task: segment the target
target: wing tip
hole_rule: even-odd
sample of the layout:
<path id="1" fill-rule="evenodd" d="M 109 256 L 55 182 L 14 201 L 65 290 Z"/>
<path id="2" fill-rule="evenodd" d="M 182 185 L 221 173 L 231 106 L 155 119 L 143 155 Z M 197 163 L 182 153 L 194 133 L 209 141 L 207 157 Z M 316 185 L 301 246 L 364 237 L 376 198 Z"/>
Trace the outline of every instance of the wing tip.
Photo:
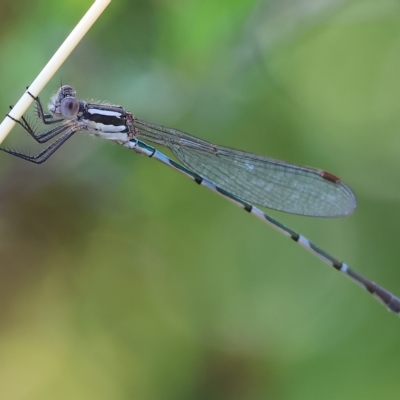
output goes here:
<path id="1" fill-rule="evenodd" d="M 332 174 L 326 171 L 320 170 L 320 176 L 324 179 L 333 183 L 338 184 L 342 182 L 340 178 L 335 175 Z"/>

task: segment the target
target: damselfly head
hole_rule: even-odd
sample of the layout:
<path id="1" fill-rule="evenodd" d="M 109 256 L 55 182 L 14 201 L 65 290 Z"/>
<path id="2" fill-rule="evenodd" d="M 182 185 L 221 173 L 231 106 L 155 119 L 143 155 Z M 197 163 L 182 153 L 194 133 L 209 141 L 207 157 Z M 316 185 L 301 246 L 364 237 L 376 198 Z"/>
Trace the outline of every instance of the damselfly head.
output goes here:
<path id="1" fill-rule="evenodd" d="M 55 95 L 52 96 L 51 101 L 48 107 L 50 112 L 54 114 L 58 117 L 69 119 L 75 118 L 78 112 L 80 107 L 79 102 L 76 97 L 76 92 L 71 86 L 67 85 L 62 85 Z"/>

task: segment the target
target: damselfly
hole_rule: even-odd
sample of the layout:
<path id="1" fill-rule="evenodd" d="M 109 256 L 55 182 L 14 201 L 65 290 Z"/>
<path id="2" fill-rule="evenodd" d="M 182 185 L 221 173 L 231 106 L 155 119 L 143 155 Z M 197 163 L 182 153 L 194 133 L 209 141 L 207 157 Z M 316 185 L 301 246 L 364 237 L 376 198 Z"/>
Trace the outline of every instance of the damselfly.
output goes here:
<path id="1" fill-rule="evenodd" d="M 400 314 L 400 299 L 380 286 L 352 270 L 348 266 L 315 245 L 307 239 L 279 222 L 250 203 L 281 211 L 307 216 L 332 217 L 348 215 L 354 211 L 356 204 L 355 196 L 351 189 L 336 176 L 323 170 L 290 164 L 283 161 L 230 148 L 216 145 L 178 130 L 140 120 L 122 107 L 103 103 L 90 103 L 78 100 L 75 91 L 71 86 L 66 85 L 61 87 L 51 99 L 49 106 L 50 113 L 45 113 L 40 100 L 34 97 L 38 116 L 44 124 L 56 126 L 38 135 L 23 116 L 20 121 L 16 121 L 37 143 L 44 143 L 61 134 L 61 136 L 36 155 L 30 155 L 4 148 L 0 149 L 12 155 L 37 164 L 43 163 L 64 143 L 78 131 L 85 131 L 99 137 L 113 141 L 138 153 L 156 159 L 220 195 L 269 224 L 348 277 L 369 292 L 391 311 Z M 181 162 L 183 166 L 141 140 L 141 139 L 168 147 Z"/>

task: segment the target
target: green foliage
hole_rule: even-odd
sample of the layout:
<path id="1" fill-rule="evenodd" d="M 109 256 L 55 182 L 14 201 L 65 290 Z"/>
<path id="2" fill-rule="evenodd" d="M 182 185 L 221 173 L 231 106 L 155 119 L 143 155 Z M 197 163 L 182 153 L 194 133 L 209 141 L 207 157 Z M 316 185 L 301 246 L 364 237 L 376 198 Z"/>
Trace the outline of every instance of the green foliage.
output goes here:
<path id="1" fill-rule="evenodd" d="M 78 134 L 44 165 L 35 166 L 0 153 L 1 228 L 0 261 L 0 399 L 252 399 L 397 399 L 400 388 L 398 371 L 400 321 L 348 280 L 254 218 L 161 165 L 118 146 Z M 352 217 L 325 221 L 276 213 L 272 214 L 373 280 L 400 295 L 399 245 L 400 228 L 399 107 L 399 5 L 392 1 L 233 1 L 198 0 L 142 1 L 114 0 L 40 97 L 45 101 L 63 82 L 74 86 L 82 98 L 102 99 L 122 105 L 142 119 L 173 126 L 214 142 L 325 169 L 340 176 L 357 192 L 359 208 Z M 6 0 L 0 15 L 0 107 L 4 115 L 44 65 L 92 2 L 84 1 Z M 16 127 L 5 145 L 38 150 Z"/>

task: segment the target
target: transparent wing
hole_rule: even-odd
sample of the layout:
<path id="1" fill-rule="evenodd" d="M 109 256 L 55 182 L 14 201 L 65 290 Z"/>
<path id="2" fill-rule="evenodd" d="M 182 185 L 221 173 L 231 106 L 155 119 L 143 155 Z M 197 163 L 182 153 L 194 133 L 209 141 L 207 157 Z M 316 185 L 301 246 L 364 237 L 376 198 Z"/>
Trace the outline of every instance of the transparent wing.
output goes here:
<path id="1" fill-rule="evenodd" d="M 271 158 L 213 144 L 178 130 L 138 120 L 135 120 L 134 125 L 137 130 L 137 137 L 155 143 L 168 147 L 173 153 L 185 166 L 221 188 L 248 202 L 285 212 L 309 216 L 328 217 L 344 216 L 353 212 L 356 206 L 355 196 L 351 189 L 337 177 L 324 171 L 308 167 L 295 165 Z"/>

